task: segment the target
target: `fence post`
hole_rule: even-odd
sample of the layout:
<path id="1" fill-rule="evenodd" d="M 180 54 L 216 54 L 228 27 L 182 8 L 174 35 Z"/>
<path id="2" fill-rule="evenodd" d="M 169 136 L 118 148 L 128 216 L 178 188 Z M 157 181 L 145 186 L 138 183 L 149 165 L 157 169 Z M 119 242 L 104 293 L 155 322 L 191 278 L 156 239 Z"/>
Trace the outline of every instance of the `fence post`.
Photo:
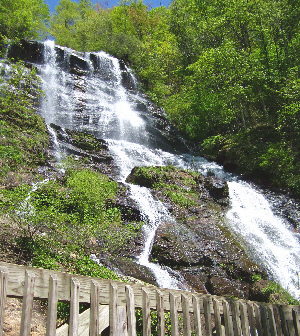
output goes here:
<path id="1" fill-rule="evenodd" d="M 281 321 L 280 316 L 278 305 L 273 305 L 273 310 L 275 321 L 277 333 L 278 336 L 283 336 L 281 325 Z"/>
<path id="2" fill-rule="evenodd" d="M 292 310 L 293 322 L 295 330 L 295 332 L 296 336 L 300 336 L 300 321 L 299 323 L 300 316 L 299 312 L 293 309 Z"/>
<path id="3" fill-rule="evenodd" d="M 149 294 L 146 288 L 142 288 L 142 301 L 143 325 L 143 336 L 151 336 L 151 326 L 150 307 L 150 303 Z"/>
<path id="4" fill-rule="evenodd" d="M 49 278 L 49 287 L 48 302 L 47 319 L 46 336 L 50 336 L 55 335 L 56 329 L 57 308 L 58 300 L 58 279 L 56 274 L 52 274 Z"/>
<path id="5" fill-rule="evenodd" d="M 271 335 L 274 336 L 278 336 L 277 331 L 275 319 L 274 315 L 273 306 L 268 306 L 267 309 L 269 319 L 270 331 Z"/>
<path id="6" fill-rule="evenodd" d="M 251 336 L 255 336 L 256 334 L 255 319 L 254 314 L 254 310 L 253 305 L 249 302 L 247 302 L 247 307 L 248 317 L 249 321 L 250 329 Z"/>
<path id="7" fill-rule="evenodd" d="M 118 290 L 117 285 L 116 285 L 111 282 L 110 285 L 110 289 L 109 308 L 109 318 L 110 332 L 110 336 L 119 336 L 117 335 L 118 319 L 117 313 L 118 301 Z"/>
<path id="8" fill-rule="evenodd" d="M 216 331 L 216 335 L 218 336 L 222 336 L 222 331 L 221 318 L 220 311 L 219 302 L 216 298 L 212 297 L 214 312 L 215 325 Z"/>
<path id="9" fill-rule="evenodd" d="M 226 336 L 233 336 L 233 327 L 232 320 L 230 316 L 229 307 L 229 305 L 227 301 L 223 299 L 222 304 L 223 302 L 223 313 L 225 325 L 225 330 Z"/>
<path id="10" fill-rule="evenodd" d="M 191 336 L 191 327 L 189 310 L 189 306 L 190 304 L 189 299 L 186 295 L 182 294 L 181 297 L 182 306 L 183 314 L 183 327 L 184 335 L 187 336 Z"/>
<path id="11" fill-rule="evenodd" d="M 270 333 L 268 317 L 267 311 L 266 307 L 261 305 L 260 309 L 261 313 L 261 318 L 263 330 L 263 335 L 266 336 L 271 336 Z"/>
<path id="12" fill-rule="evenodd" d="M 25 273 L 25 278 L 24 291 L 22 308 L 21 327 L 20 336 L 30 336 L 31 326 L 32 313 L 33 305 L 34 291 L 35 279 L 35 275 L 31 273 L 26 270 Z"/>
<path id="13" fill-rule="evenodd" d="M 257 333 L 258 333 L 258 336 L 264 336 L 263 333 L 261 321 L 261 318 L 260 307 L 255 303 L 254 302 L 255 317 Z"/>
<path id="14" fill-rule="evenodd" d="M 240 311 L 238 302 L 236 300 L 232 300 L 230 303 L 232 315 L 233 327 L 234 335 L 236 336 L 240 336 L 241 334 L 240 317 Z"/>
<path id="15" fill-rule="evenodd" d="M 203 304 L 204 310 L 205 324 L 206 336 L 211 336 L 212 334 L 212 327 L 211 314 L 210 303 L 209 296 L 203 296 Z"/>
<path id="16" fill-rule="evenodd" d="M 7 288 L 8 275 L 8 271 L 6 267 L 0 267 L 0 336 L 2 336 L 4 319 L 6 302 Z"/>
<path id="17" fill-rule="evenodd" d="M 71 281 L 71 290 L 70 309 L 70 313 L 69 332 L 69 336 L 78 336 L 79 326 L 79 296 L 80 284 L 78 279 L 76 278 L 72 278 Z"/>
<path id="18" fill-rule="evenodd" d="M 127 319 L 128 327 L 128 336 L 136 336 L 136 322 L 135 311 L 134 294 L 133 289 L 129 286 L 125 286 L 126 296 Z M 96 335 L 98 336 L 100 334 Z"/>
<path id="19" fill-rule="evenodd" d="M 289 333 L 286 320 L 284 311 L 283 310 L 282 306 L 279 306 L 279 310 L 281 322 L 282 331 L 284 336 L 289 336 Z"/>
<path id="20" fill-rule="evenodd" d="M 169 294 L 170 306 L 171 324 L 171 332 L 172 336 L 179 336 L 178 325 L 178 313 L 177 302 L 177 298 L 171 291 Z"/>
<path id="21" fill-rule="evenodd" d="M 249 320 L 248 318 L 246 305 L 241 302 L 240 303 L 240 307 L 241 321 L 241 325 L 243 336 L 249 336 Z"/>
<path id="22" fill-rule="evenodd" d="M 199 300 L 197 296 L 193 295 L 192 294 L 193 308 L 194 316 L 195 332 L 195 336 L 202 336 L 201 325 L 200 309 Z"/>
<path id="23" fill-rule="evenodd" d="M 90 336 L 99 336 L 99 303 L 100 287 L 98 283 L 92 279 L 91 283 L 90 304 Z"/>
<path id="24" fill-rule="evenodd" d="M 156 290 L 156 295 L 157 313 L 157 320 L 158 336 L 165 336 L 165 325 L 164 306 L 164 299 L 162 293 L 158 290 Z"/>

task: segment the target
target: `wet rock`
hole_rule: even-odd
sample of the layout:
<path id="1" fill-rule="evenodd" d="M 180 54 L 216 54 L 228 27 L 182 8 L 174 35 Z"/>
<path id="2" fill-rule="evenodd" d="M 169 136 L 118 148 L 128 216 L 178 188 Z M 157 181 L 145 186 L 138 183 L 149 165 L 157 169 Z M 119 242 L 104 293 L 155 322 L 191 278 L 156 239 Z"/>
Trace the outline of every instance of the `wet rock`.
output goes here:
<path id="1" fill-rule="evenodd" d="M 27 62 L 35 63 L 37 64 L 41 64 L 44 62 L 43 53 L 44 47 L 43 43 L 35 41 L 24 40 L 20 40 L 20 42 L 16 43 L 17 42 L 12 43 L 9 48 L 7 54 L 8 58 L 12 58 L 16 61 L 21 60 Z"/>
<path id="2" fill-rule="evenodd" d="M 94 136 L 86 132 L 81 132 L 73 130 L 63 129 L 61 127 L 54 124 L 50 124 L 50 127 L 55 131 L 60 147 L 66 154 L 75 156 L 79 159 L 83 159 L 85 164 L 106 174 L 111 175 L 114 168 L 113 165 L 113 158 L 109 155 L 108 150 L 108 145 L 104 140 L 98 139 Z M 54 146 L 53 142 L 52 144 L 53 148 Z"/>
<path id="3" fill-rule="evenodd" d="M 192 267 L 188 269 L 185 269 L 181 270 L 181 273 L 184 278 L 191 288 L 191 289 L 199 292 L 202 291 L 206 293 L 208 293 L 208 292 L 204 284 L 206 281 L 202 278 L 201 277 L 199 273 L 198 275 L 197 269 L 195 272 Z"/>
<path id="4" fill-rule="evenodd" d="M 56 62 L 61 66 L 59 67 L 64 68 L 63 66 L 65 63 L 65 52 L 64 48 L 63 48 L 59 46 L 55 46 L 56 60 Z"/>
<path id="5" fill-rule="evenodd" d="M 230 297 L 242 298 L 244 299 L 249 297 L 249 284 L 246 284 L 242 287 L 240 282 L 231 280 L 227 278 L 215 276 L 211 276 L 208 280 L 205 285 L 210 294 L 214 295 Z"/>
<path id="6" fill-rule="evenodd" d="M 265 279 L 261 279 L 257 281 L 256 281 L 251 288 L 250 293 L 250 300 L 257 301 L 263 301 L 267 302 L 269 298 L 270 294 L 270 292 L 263 290 L 269 285 L 269 281 Z"/>
<path id="7" fill-rule="evenodd" d="M 130 74 L 131 73 L 127 73 L 129 72 L 125 70 L 124 71 L 123 70 L 121 74 L 122 80 L 122 84 L 126 89 L 130 90 L 134 90 L 134 81 L 133 83 L 132 78 Z"/>
<path id="8" fill-rule="evenodd" d="M 90 68 L 89 63 L 84 59 L 74 54 L 71 54 L 69 58 L 70 69 L 70 73 L 78 75 L 85 75 L 89 72 Z"/>
<path id="9" fill-rule="evenodd" d="M 152 194 L 166 204 L 177 222 L 168 222 L 161 224 L 157 231 L 151 253 L 151 260 L 160 262 L 159 264 L 171 267 L 181 274 L 192 288 L 200 290 L 206 289 L 212 294 L 234 296 L 241 298 L 249 298 L 249 293 L 252 283 L 252 275 L 261 273 L 262 279 L 265 275 L 264 271 L 251 261 L 241 246 L 229 232 L 224 224 L 224 219 L 228 204 L 228 187 L 225 181 L 214 176 L 205 177 L 197 173 L 183 170 L 170 166 L 165 167 L 135 167 L 128 177 L 127 181 L 151 188 Z"/>
<path id="10" fill-rule="evenodd" d="M 229 191 L 227 183 L 225 180 L 218 178 L 214 176 L 209 176 L 204 179 L 204 184 L 205 188 L 209 191 L 210 196 L 216 200 L 228 200 L 229 195 Z"/>
<path id="11" fill-rule="evenodd" d="M 144 266 L 140 265 L 134 260 L 131 260 L 117 257 L 112 261 L 111 262 L 119 272 L 125 275 L 135 278 L 153 285 L 157 285 L 156 280 L 154 276 L 149 270 L 149 269 Z"/>
<path id="12" fill-rule="evenodd" d="M 122 222 L 126 223 L 133 222 L 139 222 L 143 220 L 142 215 L 138 208 L 137 208 L 135 203 L 130 197 L 130 192 L 129 187 L 121 183 L 119 183 L 119 191 L 116 198 L 116 201 L 111 201 L 109 206 L 118 208 L 121 212 L 121 216 Z"/>

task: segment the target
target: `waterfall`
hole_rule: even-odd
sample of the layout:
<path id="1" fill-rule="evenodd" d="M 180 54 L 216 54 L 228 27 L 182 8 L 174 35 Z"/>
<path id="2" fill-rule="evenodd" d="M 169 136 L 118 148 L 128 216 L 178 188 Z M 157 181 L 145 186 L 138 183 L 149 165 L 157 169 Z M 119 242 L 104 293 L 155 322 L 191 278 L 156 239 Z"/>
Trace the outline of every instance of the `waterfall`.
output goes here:
<path id="1" fill-rule="evenodd" d="M 286 222 L 272 213 L 270 205 L 258 189 L 224 172 L 221 166 L 199 157 L 195 157 L 183 151 L 175 152 L 172 144 L 156 126 L 152 116 L 148 111 L 148 101 L 136 91 L 137 84 L 133 78 L 131 88 L 126 89 L 123 84 L 125 67 L 121 68 L 120 62 L 115 58 L 103 52 L 82 54 L 57 46 L 52 42 L 46 42 L 44 62 L 40 71 L 46 98 L 42 105 L 41 113 L 47 124 L 53 123 L 66 128 L 87 131 L 108 142 L 110 151 L 118 168 L 118 180 L 124 182 L 134 166 L 166 165 L 171 164 L 181 168 L 193 169 L 205 175 L 210 174 L 225 178 L 229 184 L 231 208 L 227 215 L 227 224 L 231 231 L 237 236 L 253 259 L 266 268 L 271 276 L 296 297 L 299 297 L 298 278 L 300 271 L 300 240 L 290 229 Z M 144 228 L 145 242 L 144 252 L 138 257 L 138 262 L 152 271 L 161 287 L 178 288 L 178 280 L 168 274 L 168 270 L 149 262 L 149 256 L 157 228 L 163 222 L 174 222 L 174 219 L 162 203 L 154 199 L 149 191 L 145 188 L 129 184 L 132 198 L 138 205 L 146 223 Z M 134 78 L 131 71 L 127 76 Z"/>

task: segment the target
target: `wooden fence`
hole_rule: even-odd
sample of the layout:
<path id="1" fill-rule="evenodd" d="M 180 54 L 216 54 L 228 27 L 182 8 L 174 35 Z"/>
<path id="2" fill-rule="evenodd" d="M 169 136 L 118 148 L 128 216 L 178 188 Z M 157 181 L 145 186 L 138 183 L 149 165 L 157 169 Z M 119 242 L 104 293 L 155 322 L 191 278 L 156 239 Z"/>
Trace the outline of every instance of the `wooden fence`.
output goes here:
<path id="1" fill-rule="evenodd" d="M 168 324 L 171 325 L 171 335 L 176 336 L 182 335 L 209 336 L 215 335 L 228 336 L 300 336 L 300 306 L 281 306 L 231 299 L 184 291 L 163 289 L 152 286 L 143 286 L 139 284 L 134 284 L 81 276 L 35 268 L 21 266 L 0 262 L 0 336 L 3 334 L 3 328 L 6 297 L 23 298 L 20 336 L 30 335 L 33 304 L 33 300 L 48 300 L 46 336 L 64 336 L 103 335 L 109 331 L 110 336 L 128 335 L 133 336 L 139 334 L 145 336 L 151 335 L 151 319 L 155 314 L 157 322 L 156 332 L 158 336 L 167 335 Z M 58 301 L 70 302 L 70 314 L 69 323 L 56 329 L 57 305 Z M 142 330 L 138 329 L 136 325 L 137 308 L 142 312 Z M 89 308 L 80 314 L 79 309 L 79 303 L 89 303 Z"/>

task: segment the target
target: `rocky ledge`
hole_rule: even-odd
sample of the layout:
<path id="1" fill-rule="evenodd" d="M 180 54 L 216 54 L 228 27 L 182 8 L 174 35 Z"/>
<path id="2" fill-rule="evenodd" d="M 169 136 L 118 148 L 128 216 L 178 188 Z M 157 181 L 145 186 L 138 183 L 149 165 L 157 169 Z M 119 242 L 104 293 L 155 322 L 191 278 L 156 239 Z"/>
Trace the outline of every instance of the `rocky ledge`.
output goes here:
<path id="1" fill-rule="evenodd" d="M 156 233 L 151 255 L 152 260 L 178 271 L 195 291 L 205 289 L 211 294 L 218 295 L 231 296 L 253 300 L 255 280 L 266 278 L 266 273 L 259 266 L 252 262 L 238 242 L 231 234 L 226 226 L 225 214 L 229 203 L 227 182 L 214 176 L 205 177 L 195 172 L 187 171 L 171 166 L 165 167 L 135 167 L 126 181 L 150 188 L 154 196 L 162 201 L 176 219 L 176 223 L 162 223 Z"/>

